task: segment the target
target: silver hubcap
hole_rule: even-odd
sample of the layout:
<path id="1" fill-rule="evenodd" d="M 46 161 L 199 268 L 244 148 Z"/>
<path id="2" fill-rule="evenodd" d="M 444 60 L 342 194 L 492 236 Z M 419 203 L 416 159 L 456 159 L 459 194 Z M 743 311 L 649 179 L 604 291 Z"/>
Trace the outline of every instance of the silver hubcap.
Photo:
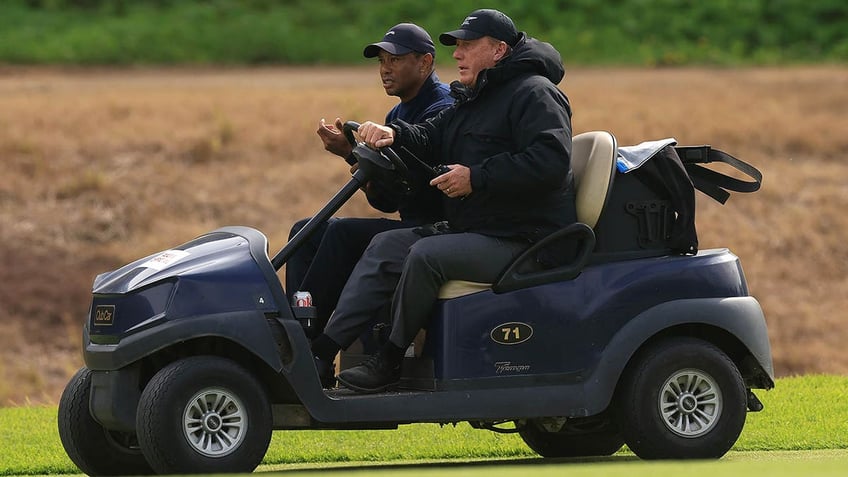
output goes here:
<path id="1" fill-rule="evenodd" d="M 201 454 L 211 457 L 222 457 L 234 451 L 243 441 L 247 431 L 247 421 L 244 411 L 244 406 L 237 396 L 222 388 L 207 388 L 194 395 L 185 407 L 183 430 L 190 445 Z"/>
<path id="2" fill-rule="evenodd" d="M 711 376 L 700 370 L 686 369 L 678 372 L 669 378 L 662 387 L 658 402 L 660 414 L 666 427 L 677 435 L 688 438 L 700 437 L 710 431 L 716 424 L 721 414 L 722 408 L 722 396 L 719 388 Z"/>

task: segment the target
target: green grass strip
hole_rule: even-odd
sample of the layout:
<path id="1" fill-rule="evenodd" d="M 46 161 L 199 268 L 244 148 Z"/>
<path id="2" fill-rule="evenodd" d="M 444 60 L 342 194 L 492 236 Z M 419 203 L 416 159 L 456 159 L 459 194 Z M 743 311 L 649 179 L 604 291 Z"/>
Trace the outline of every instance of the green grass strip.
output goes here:
<path id="1" fill-rule="evenodd" d="M 605 458 L 583 459 L 544 459 L 538 458 L 501 460 L 403 461 L 388 464 L 358 463 L 315 465 L 298 464 L 261 466 L 259 472 L 284 471 L 286 476 L 296 477 L 315 474 L 319 470 L 321 475 L 334 474 L 349 476 L 362 475 L 374 476 L 401 475 L 405 477 L 453 476 L 472 477 L 502 477 L 507 476 L 560 477 L 564 475 L 571 477 L 655 477 L 659 475 L 707 475 L 711 477 L 783 477 L 807 475 L 819 477 L 844 476 L 848 461 L 848 450 L 829 450 L 825 451 L 753 452 L 730 452 L 720 461 L 698 461 L 692 462 L 670 461 L 656 462 L 642 461 L 633 456 L 619 455 Z"/>
<path id="2" fill-rule="evenodd" d="M 534 464 L 540 462 L 517 435 L 491 433 L 462 423 L 455 426 L 420 424 L 402 426 L 396 430 L 366 431 L 276 431 L 263 463 L 268 467 L 291 470 L 306 464 L 311 468 L 357 465 L 396 463 L 449 461 L 452 466 L 470 460 L 510 459 L 509 467 L 532 457 Z M 775 389 L 769 392 L 757 391 L 766 408 L 761 413 L 749 413 L 745 428 L 732 453 L 714 465 L 736 460 L 737 456 L 754 455 L 747 451 L 817 451 L 812 455 L 829 456 L 822 451 L 848 448 L 848 376 L 812 375 L 780 379 Z M 0 409 L 0 475 L 68 474 L 79 472 L 66 455 L 57 435 L 57 407 L 16 407 Z M 605 475 L 617 475 L 616 464 L 638 460 L 625 450 L 602 464 L 612 466 Z M 817 469 L 806 475 L 834 475 L 825 457 L 804 463 Z M 838 452 L 833 455 L 843 476 L 848 453 Z M 772 469 L 774 475 L 791 475 L 790 470 L 800 470 L 794 465 Z M 532 465 L 532 472 L 547 472 L 545 465 Z M 441 463 L 434 469 L 428 466 L 422 472 L 439 471 Z M 477 470 L 472 466 L 462 468 L 464 473 Z M 769 452 L 762 460 L 770 460 L 775 453 Z M 757 462 L 747 462 L 745 466 L 758 466 Z M 633 470 L 628 464 L 620 472 Z M 656 473 L 659 468 L 654 468 L 648 472 Z"/>

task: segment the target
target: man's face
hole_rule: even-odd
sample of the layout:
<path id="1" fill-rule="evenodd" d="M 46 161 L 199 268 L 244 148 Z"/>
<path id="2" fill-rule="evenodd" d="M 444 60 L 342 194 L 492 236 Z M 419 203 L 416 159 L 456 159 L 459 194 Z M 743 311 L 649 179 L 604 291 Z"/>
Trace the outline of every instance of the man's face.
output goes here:
<path id="1" fill-rule="evenodd" d="M 410 53 L 403 55 L 394 55 L 389 53 L 382 49 L 378 55 L 382 83 L 387 95 L 394 96 L 398 96 L 403 102 L 413 98 L 417 93 L 421 85 L 423 76 L 422 69 L 424 68 L 422 59 L 424 55 L 418 55 L 414 53 Z"/>
<path id="2" fill-rule="evenodd" d="M 471 87 L 476 86 L 477 76 L 481 70 L 495 66 L 499 60 L 503 57 L 503 53 L 499 48 L 499 42 L 495 41 L 488 37 L 484 37 L 474 40 L 456 40 L 456 47 L 453 54 L 453 58 L 457 61 L 457 65 L 459 70 L 459 81 L 465 85 Z"/>

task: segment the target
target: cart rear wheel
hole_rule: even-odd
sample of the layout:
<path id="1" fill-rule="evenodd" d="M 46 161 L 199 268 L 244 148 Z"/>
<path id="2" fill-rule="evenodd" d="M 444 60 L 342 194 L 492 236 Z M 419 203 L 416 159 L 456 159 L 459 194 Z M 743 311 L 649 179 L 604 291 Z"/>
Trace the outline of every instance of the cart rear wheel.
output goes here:
<path id="1" fill-rule="evenodd" d="M 82 367 L 70 380 L 61 397 L 58 410 L 58 429 L 60 438 L 66 452 L 74 464 L 83 472 L 89 475 L 136 475 L 151 474 L 152 470 L 140 449 L 135 434 L 106 430 L 90 415 L 89 406 L 92 370 Z"/>
<path id="2" fill-rule="evenodd" d="M 743 380 L 736 366 L 730 358 L 714 345 L 698 339 L 683 338 L 663 341 L 639 354 L 624 379 L 618 398 L 619 421 L 626 444 L 640 457 L 647 459 L 669 459 L 718 458 L 724 455 L 738 439 L 746 419 L 746 394 Z"/>
<path id="3" fill-rule="evenodd" d="M 159 473 L 240 473 L 253 471 L 265 455 L 270 441 L 272 420 L 270 406 L 265 390 L 252 374 L 234 362 L 219 357 L 199 356 L 174 362 L 159 371 L 148 384 L 141 395 L 136 421 L 141 447 L 152 467 Z"/>

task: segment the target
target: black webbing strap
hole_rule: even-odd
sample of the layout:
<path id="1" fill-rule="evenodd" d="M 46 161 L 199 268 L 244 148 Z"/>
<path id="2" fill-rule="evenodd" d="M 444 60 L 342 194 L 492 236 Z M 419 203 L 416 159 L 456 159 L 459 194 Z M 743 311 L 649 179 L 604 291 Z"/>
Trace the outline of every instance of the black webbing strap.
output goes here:
<path id="1" fill-rule="evenodd" d="M 722 151 L 713 149 L 708 145 L 703 146 L 676 146 L 676 150 L 693 183 L 694 187 L 723 204 L 728 200 L 730 194 L 727 190 L 745 193 L 757 191 L 760 187 L 762 182 L 762 173 L 752 166 Z M 754 181 L 746 181 L 734 178 L 699 165 L 712 162 L 722 162 L 731 166 L 750 177 Z"/>

